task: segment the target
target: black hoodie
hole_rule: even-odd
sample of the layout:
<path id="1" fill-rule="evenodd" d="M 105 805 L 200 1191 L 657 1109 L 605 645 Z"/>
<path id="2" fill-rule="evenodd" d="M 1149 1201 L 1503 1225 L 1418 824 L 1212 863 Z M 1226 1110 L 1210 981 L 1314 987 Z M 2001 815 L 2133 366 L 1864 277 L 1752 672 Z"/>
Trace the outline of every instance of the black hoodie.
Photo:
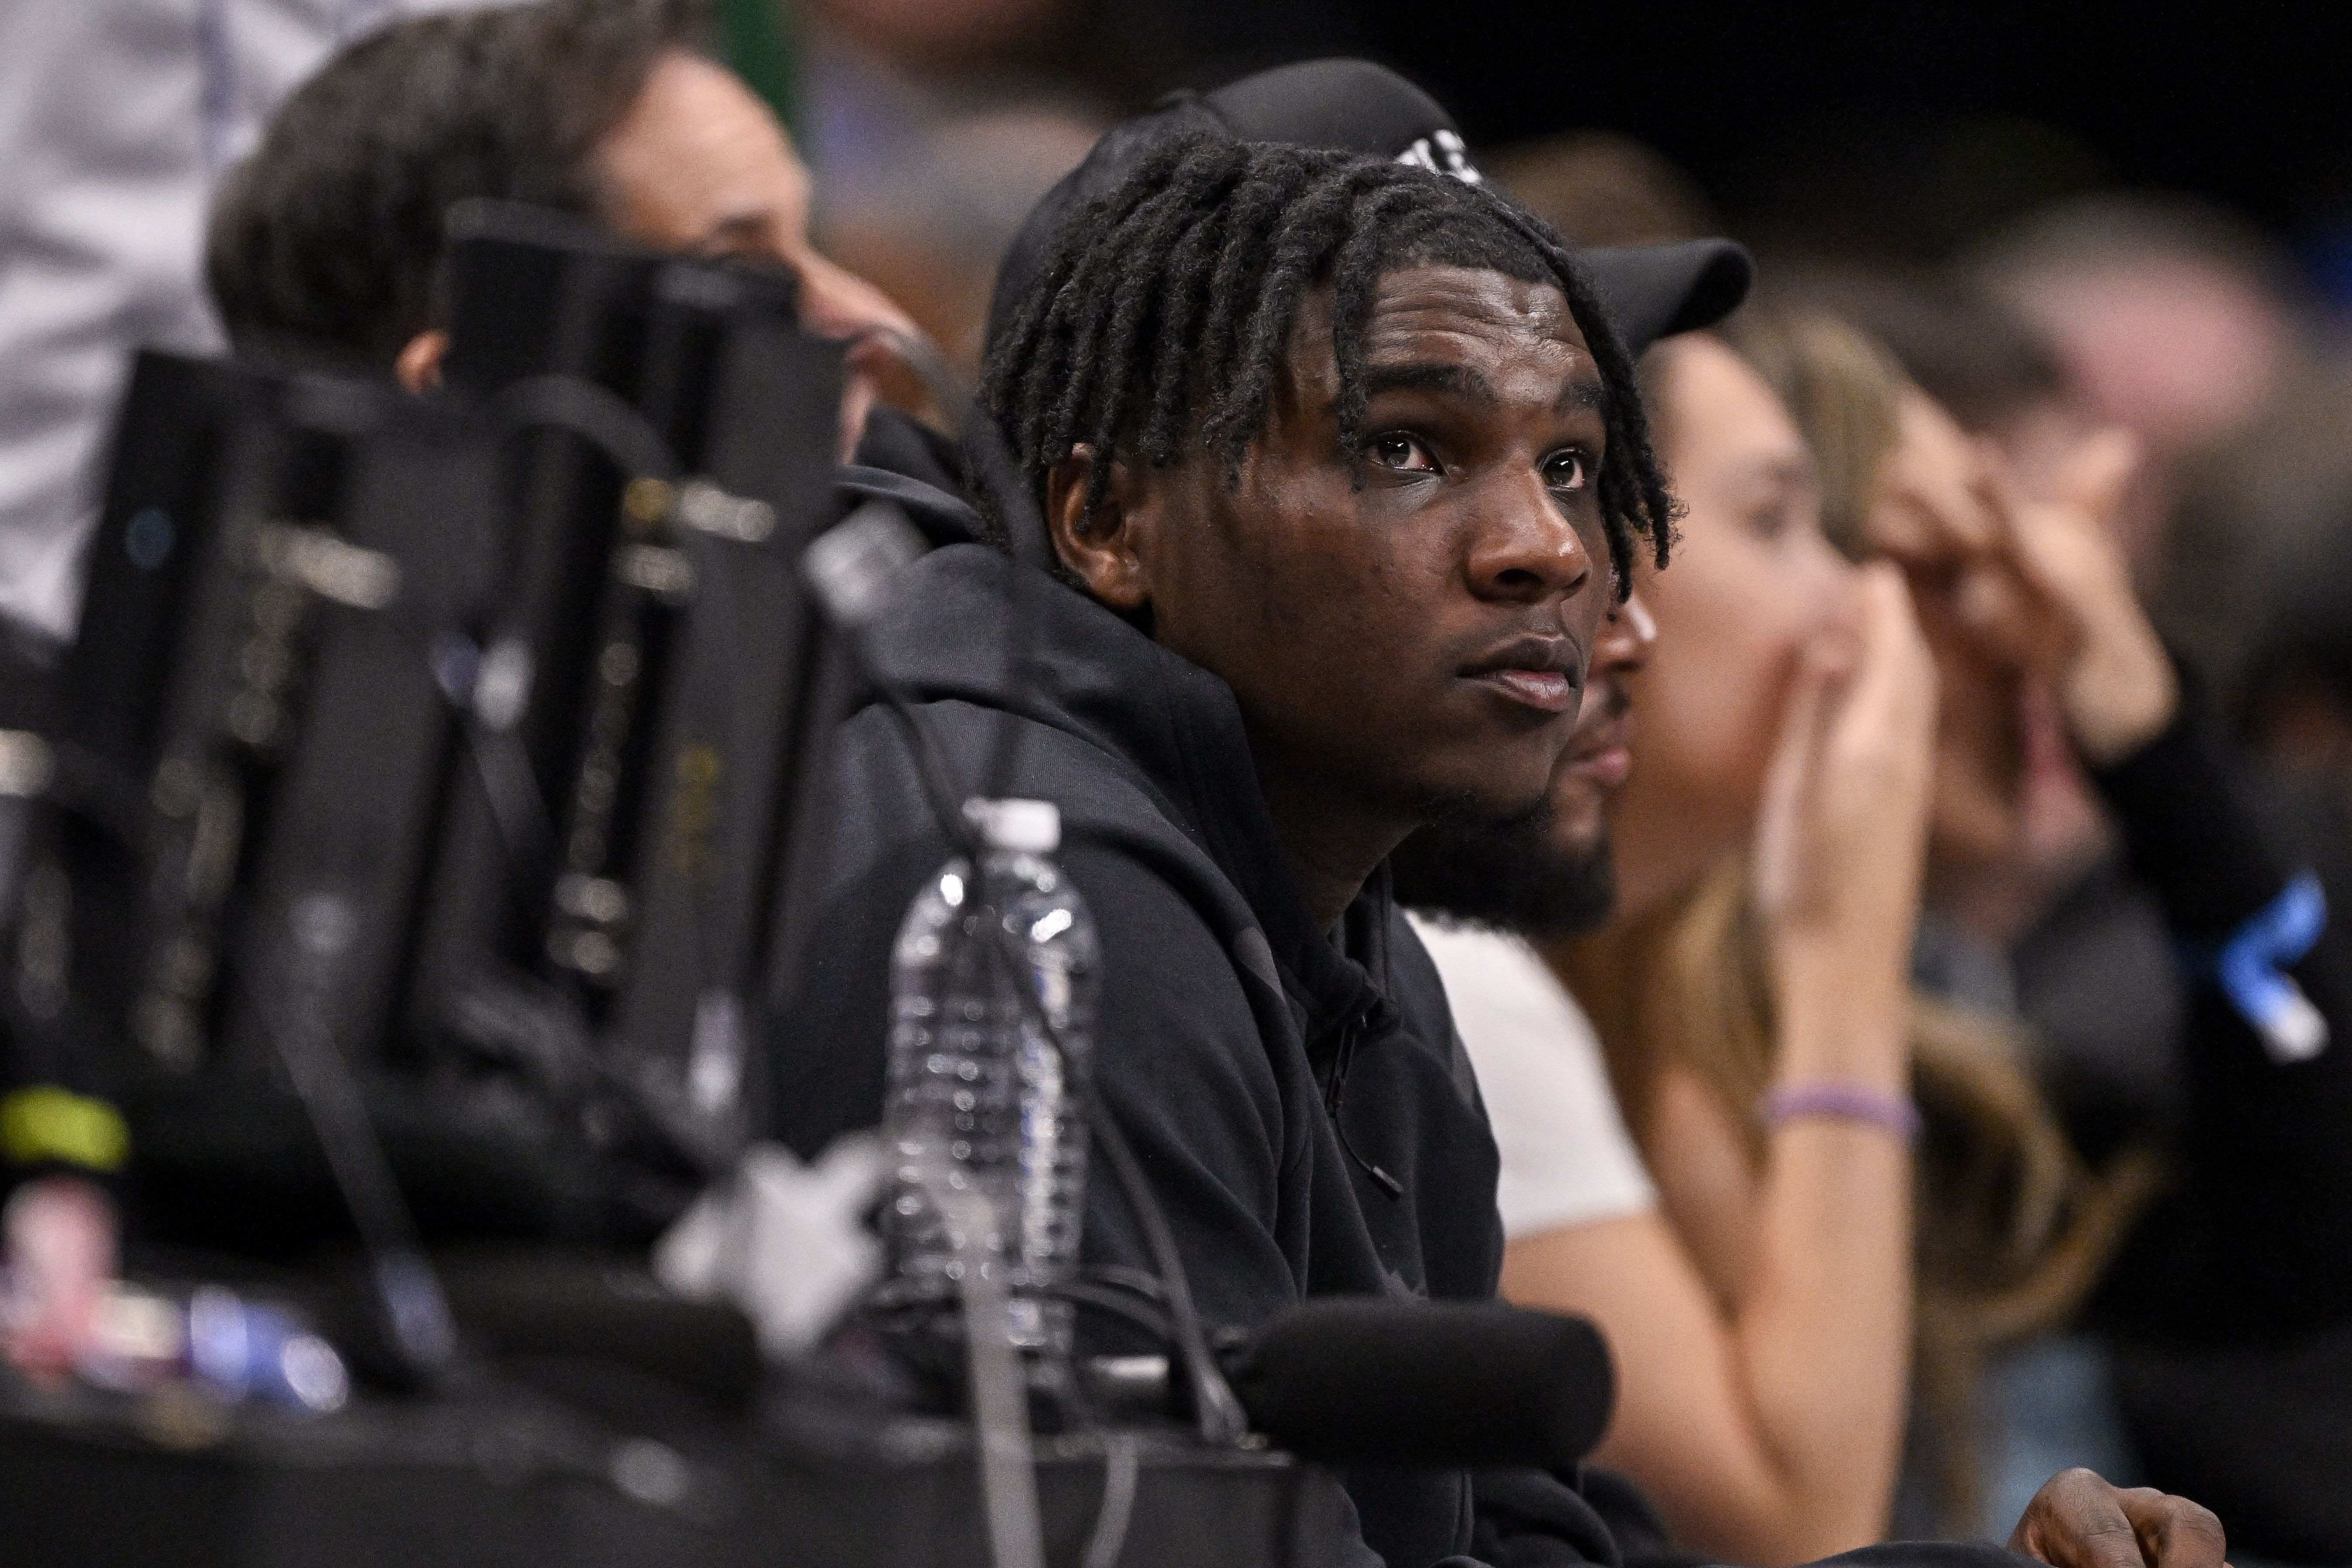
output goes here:
<path id="1" fill-rule="evenodd" d="M 968 793 L 979 793 L 1001 732 L 1017 740 L 1008 794 L 1056 802 L 1064 817 L 1062 865 L 1088 902 L 1105 954 L 1093 1068 L 1104 1097 L 1155 1186 L 1206 1321 L 1249 1328 L 1312 1294 L 1359 1293 L 1478 1299 L 1494 1294 L 1503 1246 L 1494 1198 L 1497 1155 L 1435 971 L 1378 878 L 1347 913 L 1336 941 L 1318 929 L 1287 877 L 1232 691 L 1220 679 L 1157 645 L 1110 611 L 982 546 L 962 544 L 926 556 L 870 637 L 876 661 L 908 690 Z M 837 739 L 833 837 L 796 1009 L 772 1036 L 777 1130 L 803 1156 L 880 1118 L 885 1074 L 889 948 L 909 902 L 950 853 L 927 809 L 899 731 L 876 708 L 847 722 Z M 1513 1565 L 1619 1561 L 1608 1527 L 1576 1489 L 1541 1474 L 1385 1470 L 1346 1477 L 1367 1545 L 1392 1568 L 1420 1568 L 1465 1552 Z M 1150 1269 L 1149 1252 L 1112 1184 L 1089 1185 L 1083 1255 L 1089 1265 Z M 1008 674 L 1009 587 L 1034 630 L 1035 679 L 1019 690 Z M 1639 1503 L 1607 1488 L 1612 1513 L 1648 1535 Z"/>

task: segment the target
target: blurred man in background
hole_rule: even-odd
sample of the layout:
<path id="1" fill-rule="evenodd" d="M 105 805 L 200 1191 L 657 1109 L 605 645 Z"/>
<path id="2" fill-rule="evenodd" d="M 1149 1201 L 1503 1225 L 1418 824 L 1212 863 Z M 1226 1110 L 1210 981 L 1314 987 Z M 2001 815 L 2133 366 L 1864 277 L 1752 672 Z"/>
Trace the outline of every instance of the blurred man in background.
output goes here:
<path id="1" fill-rule="evenodd" d="M 658 250 L 785 267 L 799 278 L 802 320 L 810 331 L 846 342 L 850 374 L 843 408 L 844 452 L 866 437 L 883 380 L 904 353 L 920 353 L 914 323 L 880 291 L 825 259 L 809 239 L 810 178 L 780 122 L 741 79 L 709 55 L 709 16 L 701 0 L 550 0 L 509 10 L 397 23 L 341 53 L 287 102 L 253 157 L 226 181 L 212 219 L 205 269 L 224 322 L 237 344 L 326 347 L 390 368 L 414 391 L 436 385 L 447 343 L 434 293 L 448 208 L 468 197 L 523 201 L 593 219 L 624 238 Z M 881 464 L 952 484 L 952 455 L 941 441 L 892 420 Z"/>
<path id="2" fill-rule="evenodd" d="M 2292 379 L 2298 355 L 2295 315 L 2281 263 L 2254 237 L 2218 213 L 2187 204 L 2112 196 L 2066 202 L 2038 214 L 1985 251 L 1976 268 L 1990 289 L 2050 345 L 2071 389 L 2092 417 L 2131 431 L 2147 458 L 2111 519 L 2144 594 L 2161 589 L 2171 512 L 2197 471 L 2250 432 Z"/>
<path id="3" fill-rule="evenodd" d="M 36 658 L 70 635 L 79 612 L 80 545 L 95 515 L 90 479 L 132 347 L 143 343 L 202 353 L 222 342 L 197 277 L 203 216 L 217 174 L 250 149 L 279 100 L 341 43 L 396 16 L 469 7 L 485 0 L 110 0 L 106 5 L 16 5 L 0 9 L 0 145 L 12 151 L 0 163 L 0 356 L 10 371 L 0 385 L 0 622 L 19 651 Z"/>

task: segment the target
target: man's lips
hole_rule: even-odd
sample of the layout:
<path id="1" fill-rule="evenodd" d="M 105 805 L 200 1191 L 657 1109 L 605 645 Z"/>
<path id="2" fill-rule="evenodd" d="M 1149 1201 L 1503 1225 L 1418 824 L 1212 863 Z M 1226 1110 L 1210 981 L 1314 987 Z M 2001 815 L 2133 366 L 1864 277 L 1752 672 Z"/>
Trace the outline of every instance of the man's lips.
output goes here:
<path id="1" fill-rule="evenodd" d="M 1566 637 L 1529 637 L 1518 638 L 1467 667 L 1460 673 L 1515 701 L 1540 710 L 1554 713 L 1574 711 L 1581 696 L 1581 660 L 1576 646 Z"/>
<path id="2" fill-rule="evenodd" d="M 1566 676 L 1557 672 L 1508 668 L 1479 674 L 1472 678 L 1526 705 L 1550 712 L 1568 712 L 1577 706 L 1580 693 Z"/>

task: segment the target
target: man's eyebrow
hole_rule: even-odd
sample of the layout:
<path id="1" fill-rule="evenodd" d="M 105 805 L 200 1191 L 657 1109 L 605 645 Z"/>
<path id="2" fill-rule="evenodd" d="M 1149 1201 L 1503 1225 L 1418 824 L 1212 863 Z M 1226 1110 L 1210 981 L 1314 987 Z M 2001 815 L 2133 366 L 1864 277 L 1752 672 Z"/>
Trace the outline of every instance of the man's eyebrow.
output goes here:
<path id="1" fill-rule="evenodd" d="M 1499 400 L 1491 384 L 1477 371 L 1459 364 L 1436 362 L 1408 362 L 1368 365 L 1364 371 L 1363 390 L 1367 399 L 1391 391 L 1426 391 L 1457 397 L 1491 405 Z"/>
<path id="2" fill-rule="evenodd" d="M 1588 376 L 1576 378 L 1564 384 L 1554 405 L 1554 411 L 1560 414 L 1603 409 L 1606 403 L 1606 389 L 1599 379 Z"/>

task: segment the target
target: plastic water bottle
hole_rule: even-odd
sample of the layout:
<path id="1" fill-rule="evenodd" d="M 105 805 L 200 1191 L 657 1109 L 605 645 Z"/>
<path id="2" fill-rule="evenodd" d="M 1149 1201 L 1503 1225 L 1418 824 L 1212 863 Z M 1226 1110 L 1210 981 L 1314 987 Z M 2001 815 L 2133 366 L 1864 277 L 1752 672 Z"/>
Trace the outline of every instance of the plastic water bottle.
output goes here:
<path id="1" fill-rule="evenodd" d="M 972 801 L 965 806 L 985 846 L 979 874 L 962 856 L 946 864 L 913 900 L 894 948 L 890 1077 L 884 1130 L 895 1181 L 885 1227 L 901 1289 L 951 1300 L 971 1268 L 985 1269 L 1010 1299 L 1013 1342 L 1028 1351 L 1056 1354 L 1069 1348 L 1070 1308 L 1048 1294 L 1075 1267 L 1080 1236 L 1088 1133 L 1077 1098 L 1087 1070 L 1099 948 L 1085 902 L 1051 858 L 1060 840 L 1059 812 L 1050 802 Z M 984 1199 L 991 1235 L 973 1235 L 932 1200 L 942 1190 Z"/>

